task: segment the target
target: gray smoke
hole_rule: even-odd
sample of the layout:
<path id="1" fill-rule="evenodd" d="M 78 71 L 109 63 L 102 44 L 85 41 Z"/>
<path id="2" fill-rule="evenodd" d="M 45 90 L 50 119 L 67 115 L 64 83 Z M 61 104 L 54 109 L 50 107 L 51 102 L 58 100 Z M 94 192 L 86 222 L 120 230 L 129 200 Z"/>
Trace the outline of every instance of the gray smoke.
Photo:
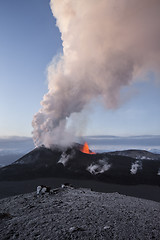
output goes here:
<path id="1" fill-rule="evenodd" d="M 48 69 L 48 92 L 43 98 L 41 103 L 42 107 L 38 113 L 34 115 L 33 124 L 33 137 L 36 145 L 44 144 L 49 147 L 52 144 L 57 144 L 64 145 L 72 142 L 76 130 L 72 131 L 71 128 L 67 128 L 68 120 L 76 113 L 81 113 L 82 111 L 90 101 L 98 97 L 102 98 L 104 103 L 107 108 L 116 108 L 120 100 L 120 91 L 122 87 L 132 84 L 135 79 L 140 76 L 144 78 L 149 70 L 156 71 L 159 69 L 160 61 L 160 0 L 120 0 L 122 1 L 113 0 L 51 0 L 50 4 L 53 14 L 57 21 L 63 43 L 63 55 L 53 60 Z"/>

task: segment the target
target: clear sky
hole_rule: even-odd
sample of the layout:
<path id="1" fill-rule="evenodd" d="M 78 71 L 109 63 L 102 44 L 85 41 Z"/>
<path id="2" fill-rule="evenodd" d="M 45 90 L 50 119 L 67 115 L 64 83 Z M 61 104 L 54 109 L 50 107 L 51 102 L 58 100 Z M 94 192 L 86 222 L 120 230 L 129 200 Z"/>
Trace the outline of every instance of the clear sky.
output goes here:
<path id="1" fill-rule="evenodd" d="M 58 29 L 55 25 L 56 22 L 49 7 L 49 0 L 1 0 L 0 3 L 0 136 L 9 136 L 13 135 L 22 136 L 31 136 L 32 128 L 31 124 L 34 114 L 40 109 L 40 102 L 47 91 L 47 67 L 54 56 L 62 51 L 62 46 L 61 37 Z M 100 103 L 100 101 L 95 101 L 92 104 L 93 111 L 89 114 L 87 126 L 83 134 L 88 135 L 118 135 L 122 136 L 135 135 L 156 135 L 160 134 L 160 86 L 156 81 L 152 68 L 147 81 L 136 82 L 132 91 L 132 96 L 117 109 L 113 110 L 106 110 Z M 123 89 L 122 94 L 126 92 L 131 89 Z"/>

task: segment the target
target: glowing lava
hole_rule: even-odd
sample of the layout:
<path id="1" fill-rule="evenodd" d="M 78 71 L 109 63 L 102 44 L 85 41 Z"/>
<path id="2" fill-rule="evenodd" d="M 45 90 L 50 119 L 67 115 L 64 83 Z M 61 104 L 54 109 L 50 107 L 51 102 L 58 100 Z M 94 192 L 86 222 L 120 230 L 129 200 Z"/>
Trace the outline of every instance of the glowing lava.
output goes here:
<path id="1" fill-rule="evenodd" d="M 80 150 L 82 152 L 88 154 L 96 154 L 96 153 L 89 150 L 89 147 L 87 142 L 85 142 L 83 146 Z"/>

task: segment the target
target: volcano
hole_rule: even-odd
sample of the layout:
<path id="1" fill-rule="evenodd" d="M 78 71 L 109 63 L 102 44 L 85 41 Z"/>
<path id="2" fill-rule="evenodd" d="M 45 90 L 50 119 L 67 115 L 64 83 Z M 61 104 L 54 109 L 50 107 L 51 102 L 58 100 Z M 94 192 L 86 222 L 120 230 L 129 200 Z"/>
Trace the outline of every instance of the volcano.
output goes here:
<path id="1" fill-rule="evenodd" d="M 90 149 L 86 154 L 85 150 L 83 153 L 84 146 L 78 144 L 74 144 L 67 148 L 61 148 L 54 146 L 50 149 L 43 146 L 36 148 L 13 163 L 0 169 L 0 181 L 9 180 L 24 180 L 40 178 L 47 178 L 52 177 L 56 178 L 79 179 L 92 179 L 109 183 L 128 184 L 143 184 L 160 185 L 160 155 L 151 153 L 146 151 L 138 150 L 131 150 L 118 152 L 100 153 L 93 153 Z"/>

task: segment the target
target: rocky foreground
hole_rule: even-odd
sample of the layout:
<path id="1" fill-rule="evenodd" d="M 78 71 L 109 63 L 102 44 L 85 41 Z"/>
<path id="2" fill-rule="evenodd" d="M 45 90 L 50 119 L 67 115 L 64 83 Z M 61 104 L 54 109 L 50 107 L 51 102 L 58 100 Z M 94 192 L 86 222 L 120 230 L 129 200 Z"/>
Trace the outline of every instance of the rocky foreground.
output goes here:
<path id="1" fill-rule="evenodd" d="M 56 240 L 79 239 L 88 240 L 97 239 L 95 240 L 104 239 L 128 239 L 126 240 L 133 239 L 137 240 L 140 239 L 160 239 L 160 204 L 156 202 L 127 196 L 116 193 L 100 193 L 94 192 L 88 189 L 79 189 L 68 188 L 64 189 L 59 189 L 56 193 L 37 196 L 36 193 L 24 194 L 6 198 L 0 200 L 0 240 L 9 239 L 28 239 L 52 239 Z"/>

